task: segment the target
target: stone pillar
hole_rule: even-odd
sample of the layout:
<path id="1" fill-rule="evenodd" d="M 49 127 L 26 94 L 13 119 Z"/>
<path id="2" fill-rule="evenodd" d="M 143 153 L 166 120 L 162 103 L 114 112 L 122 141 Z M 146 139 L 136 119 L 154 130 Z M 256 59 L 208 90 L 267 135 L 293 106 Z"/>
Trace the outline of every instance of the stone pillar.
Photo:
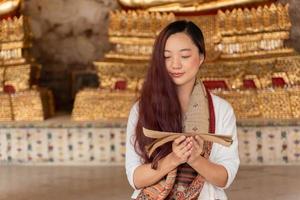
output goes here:
<path id="1" fill-rule="evenodd" d="M 71 75 L 74 70 L 86 70 L 93 67 L 92 62 L 102 58 L 105 52 L 107 52 L 110 48 L 107 35 L 107 31 L 109 11 L 118 7 L 117 1 L 107 0 L 50 0 L 26 0 L 24 3 L 24 14 L 30 17 L 30 22 L 33 35 L 33 53 L 38 62 L 42 64 L 42 69 L 40 85 L 47 86 L 53 90 L 58 109 L 71 109 L 72 104 L 71 83 Z"/>

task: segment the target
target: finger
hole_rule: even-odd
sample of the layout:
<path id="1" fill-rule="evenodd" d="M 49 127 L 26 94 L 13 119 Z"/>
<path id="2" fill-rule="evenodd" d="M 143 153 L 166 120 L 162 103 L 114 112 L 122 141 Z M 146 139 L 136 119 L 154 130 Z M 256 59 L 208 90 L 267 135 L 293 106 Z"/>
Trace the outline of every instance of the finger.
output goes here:
<path id="1" fill-rule="evenodd" d="M 189 150 L 183 153 L 183 156 L 186 158 L 190 157 L 192 153 L 192 149 L 190 150 Z"/>
<path id="2" fill-rule="evenodd" d="M 203 141 L 200 137 L 200 141 L 196 141 L 195 139 L 195 143 L 197 144 L 194 145 L 196 149 L 195 151 L 198 152 L 202 153 L 204 150 L 204 139 Z"/>
<path id="3" fill-rule="evenodd" d="M 182 151 L 182 154 L 181 152 L 182 157 L 187 157 L 189 153 L 189 151 Z"/>
<path id="4" fill-rule="evenodd" d="M 199 136 L 195 136 L 195 139 L 200 146 L 203 146 L 204 140 Z"/>
<path id="5" fill-rule="evenodd" d="M 201 145 L 204 141 L 200 138 L 202 137 L 196 136 L 197 137 L 193 138 L 195 143 L 198 143 L 196 144 Z"/>
<path id="6" fill-rule="evenodd" d="M 198 136 L 196 136 L 196 140 L 199 142 L 202 142 L 203 144 L 204 141 L 202 137 Z"/>
<path id="7" fill-rule="evenodd" d="M 184 147 L 181 151 L 180 149 L 180 154 L 183 155 L 184 155 L 189 152 L 193 151 L 193 146 L 192 145 Z"/>
<path id="8" fill-rule="evenodd" d="M 192 141 L 186 141 L 188 140 L 185 141 L 178 146 L 180 150 L 188 150 L 193 146 Z"/>
<path id="9" fill-rule="evenodd" d="M 186 138 L 186 136 L 181 136 L 177 138 L 174 140 L 175 145 L 178 145 L 183 142 Z"/>
<path id="10" fill-rule="evenodd" d="M 193 146 L 196 148 L 194 149 L 199 149 L 200 147 L 200 146 L 197 140 L 193 138 L 192 140 L 193 144 Z"/>
<path id="11" fill-rule="evenodd" d="M 194 143 L 193 142 L 193 137 L 187 137 L 186 141 L 190 144 Z"/>
<path id="12" fill-rule="evenodd" d="M 188 141 L 186 137 L 185 140 L 181 141 L 182 142 L 177 145 L 178 147 L 178 148 L 182 149 L 183 147 L 187 146 L 189 142 Z"/>

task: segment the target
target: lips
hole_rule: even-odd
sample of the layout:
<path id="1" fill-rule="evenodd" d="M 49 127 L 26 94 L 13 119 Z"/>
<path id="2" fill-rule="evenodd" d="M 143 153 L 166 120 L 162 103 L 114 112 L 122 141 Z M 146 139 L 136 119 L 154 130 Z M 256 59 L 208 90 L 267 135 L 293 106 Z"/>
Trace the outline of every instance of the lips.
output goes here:
<path id="1" fill-rule="evenodd" d="M 175 78 L 182 77 L 180 76 L 184 75 L 184 72 L 180 73 L 170 73 L 171 76 Z"/>

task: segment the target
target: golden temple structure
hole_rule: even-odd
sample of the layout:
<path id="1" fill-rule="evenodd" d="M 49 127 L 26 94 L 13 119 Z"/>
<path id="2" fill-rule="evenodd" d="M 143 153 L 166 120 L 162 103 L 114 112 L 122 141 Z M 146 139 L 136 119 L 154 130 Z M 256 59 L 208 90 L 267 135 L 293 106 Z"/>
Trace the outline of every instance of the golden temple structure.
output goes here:
<path id="1" fill-rule="evenodd" d="M 284 5 L 269 0 L 222 0 L 174 1 L 152 0 L 147 1 L 119 0 L 125 9 L 110 12 L 109 40 L 115 47 L 106 54 L 104 60 L 94 62 L 101 84 L 99 89 L 95 90 L 81 91 L 75 101 L 72 119 L 79 120 L 112 119 L 126 117 L 131 106 L 138 95 L 147 68 L 155 37 L 164 26 L 177 19 L 186 19 L 195 22 L 203 31 L 206 44 L 207 57 L 199 72 L 199 77 L 212 92 L 228 100 L 234 108 L 238 119 L 294 119 L 300 117 L 300 57 L 294 49 L 286 46 L 286 42 L 290 37 L 291 24 L 288 10 L 290 5 Z M 99 100 L 99 108 L 93 99 L 96 95 Z M 121 106 L 122 109 L 116 108 L 116 105 Z M 101 107 L 107 105 L 110 109 Z"/>
<path id="2" fill-rule="evenodd" d="M 51 91 L 45 88 L 37 88 L 37 82 L 39 78 L 41 66 L 36 63 L 30 52 L 31 44 L 31 34 L 27 20 L 27 18 L 19 14 L 19 9 L 21 4 L 21 0 L 2 0 L 0 3 L 0 54 L 0 105 L 0 121 L 39 121 L 54 114 L 53 99 Z"/>

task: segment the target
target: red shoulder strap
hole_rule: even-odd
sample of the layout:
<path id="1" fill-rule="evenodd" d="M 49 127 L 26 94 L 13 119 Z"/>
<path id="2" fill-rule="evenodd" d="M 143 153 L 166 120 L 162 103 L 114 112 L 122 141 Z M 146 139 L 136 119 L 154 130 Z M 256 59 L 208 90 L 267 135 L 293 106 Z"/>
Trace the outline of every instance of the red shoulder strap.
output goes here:
<path id="1" fill-rule="evenodd" d="M 208 98 L 209 114 L 209 132 L 213 134 L 215 133 L 215 116 L 214 107 L 211 94 L 208 90 L 209 89 L 205 88 L 206 90 L 207 98 Z"/>

